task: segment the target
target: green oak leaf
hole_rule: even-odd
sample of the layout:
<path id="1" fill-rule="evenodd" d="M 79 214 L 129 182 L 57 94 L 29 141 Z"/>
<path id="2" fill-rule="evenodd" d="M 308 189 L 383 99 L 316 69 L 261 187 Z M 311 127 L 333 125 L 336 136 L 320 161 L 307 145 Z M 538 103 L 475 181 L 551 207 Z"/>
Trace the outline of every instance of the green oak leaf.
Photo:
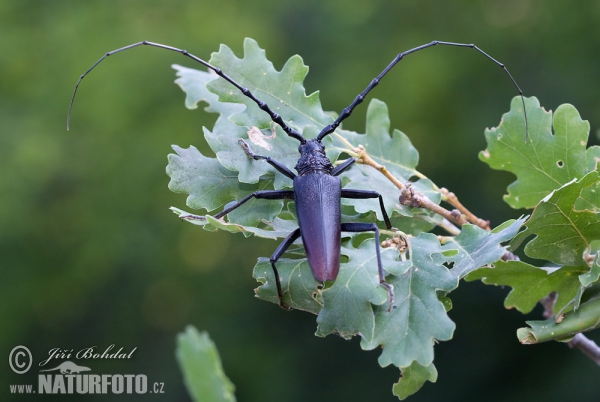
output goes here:
<path id="1" fill-rule="evenodd" d="M 298 227 L 296 221 L 283 219 L 276 217 L 273 221 L 260 228 L 252 226 L 247 226 L 240 224 L 227 222 L 216 219 L 210 215 L 200 216 L 199 220 L 197 215 L 174 207 L 169 208 L 182 220 L 201 227 L 209 231 L 214 231 L 218 229 L 233 233 L 242 233 L 247 236 L 252 234 L 262 238 L 275 239 L 284 238 L 288 236 L 290 232 L 294 230 Z"/>
<path id="2" fill-rule="evenodd" d="M 460 234 L 449 241 L 444 245 L 443 249 L 458 250 L 458 252 L 454 258 L 453 256 L 454 264 L 450 272 L 460 279 L 469 273 L 485 265 L 493 263 L 499 260 L 506 253 L 506 248 L 501 246 L 501 243 L 511 240 L 515 236 L 525 220 L 526 219 L 522 218 L 511 222 L 507 222 L 495 230 L 490 232 L 470 224 L 463 225 Z"/>
<path id="3" fill-rule="evenodd" d="M 568 341 L 578 333 L 589 331 L 600 327 L 600 299 L 597 295 L 582 303 L 577 310 L 565 314 L 561 321 L 557 323 L 555 318 L 551 318 L 543 321 L 526 321 L 530 328 L 519 328 L 517 331 L 517 336 L 520 342 L 524 344 L 533 344 L 551 340 L 564 341 Z"/>
<path id="4" fill-rule="evenodd" d="M 588 287 L 597 282 L 600 278 L 600 254 L 598 254 L 596 258 L 592 264 L 592 266 L 589 271 L 579 276 L 579 279 L 583 287 Z"/>
<path id="5" fill-rule="evenodd" d="M 600 211 L 600 181 L 597 182 L 588 187 L 584 188 L 581 192 L 579 197 L 575 202 L 574 207 L 575 211 L 579 212 L 583 212 L 585 211 L 598 214 Z"/>
<path id="6" fill-rule="evenodd" d="M 600 146 L 595 145 L 597 146 L 588 147 L 586 154 L 587 169 L 588 171 L 599 170 L 600 162 Z"/>
<path id="7" fill-rule="evenodd" d="M 388 110 L 386 104 L 374 98 L 369 104 L 367 112 L 366 134 L 361 134 L 340 130 L 340 135 L 355 146 L 363 145 L 370 157 L 378 163 L 385 166 L 391 174 L 404 184 L 414 177 L 423 177 L 416 169 L 419 157 L 418 152 L 405 134 L 395 129 L 390 137 L 390 122 Z M 378 191 L 383 196 L 386 212 L 390 215 L 395 212 L 403 217 L 416 219 L 404 219 L 399 228 L 406 233 L 411 233 L 417 235 L 421 232 L 429 230 L 442 220 L 440 216 L 430 214 L 419 208 L 413 208 L 400 205 L 398 199 L 400 192 L 387 178 L 369 166 L 355 164 L 343 176 L 346 181 L 344 188 L 348 188 Z M 353 206 L 357 212 L 362 213 L 374 210 L 379 220 L 384 220 L 377 201 L 372 199 L 361 200 L 351 199 L 343 199 L 342 204 Z M 436 187 L 428 178 L 422 178 L 412 184 L 416 190 L 428 196 L 433 201 L 439 204 L 441 197 Z M 345 149 L 341 141 L 334 138 L 334 145 L 341 150 Z"/>
<path id="8" fill-rule="evenodd" d="M 246 109 L 243 104 L 220 102 L 217 95 L 207 89 L 207 84 L 219 77 L 214 73 L 173 65 L 179 78 L 175 81 L 186 94 L 186 107 L 196 110 L 198 102 L 203 101 L 209 105 L 205 110 L 212 113 L 220 114 L 212 130 L 203 127 L 204 136 L 220 163 L 227 169 L 238 172 L 238 180 L 245 183 L 257 183 L 261 177 L 270 173 L 275 177 L 274 188 L 291 187 L 291 182 L 266 163 L 258 163 L 247 157 L 237 140 L 244 139 L 251 145 L 253 144 L 248 133 L 252 127 L 237 126 L 229 120 L 230 116 Z M 297 142 L 288 138 L 282 131 L 274 135 L 263 130 L 265 141 L 255 150 L 260 154 L 266 154 L 292 168 L 297 158 Z"/>
<path id="9" fill-rule="evenodd" d="M 205 138 L 221 163 L 228 169 L 239 172 L 239 180 L 246 183 L 257 183 L 261 176 L 268 173 L 275 174 L 274 188 L 291 188 L 291 181 L 265 162 L 257 163 L 247 157 L 238 143 L 238 139 L 245 139 L 257 154 L 271 157 L 293 170 L 298 158 L 298 142 L 285 134 L 281 128 L 273 123 L 267 113 L 260 110 L 255 103 L 222 78 L 216 79 L 216 74 L 175 66 L 180 77 L 177 82 L 187 94 L 186 105 L 194 107 L 199 100 L 207 101 L 210 106 L 207 111 L 221 114 L 213 130 L 204 129 Z M 286 122 L 297 129 L 308 138 L 315 137 L 320 128 L 332 122 L 331 114 L 323 112 L 316 92 L 307 97 L 302 84 L 308 70 L 299 56 L 292 57 L 280 72 L 276 71 L 271 62 L 266 59 L 264 50 L 260 49 L 255 41 L 248 39 L 244 43 L 245 58 L 238 59 L 228 47 L 222 46 L 219 53 L 214 53 L 211 62 L 251 91 L 255 96 L 264 101 L 283 117 Z M 332 140 L 326 137 L 323 142 L 327 149 L 327 153 L 331 160 L 336 160 L 340 152 L 329 146 Z"/>
<path id="10" fill-rule="evenodd" d="M 186 149 L 174 146 L 173 147 L 177 154 L 170 154 L 168 158 L 167 174 L 172 178 L 168 188 L 175 192 L 189 194 L 186 204 L 195 209 L 205 209 L 210 212 L 232 201 L 241 199 L 254 191 L 272 187 L 272 180 L 263 180 L 257 185 L 252 185 L 239 182 L 235 173 L 223 167 L 216 159 L 204 156 L 199 150 L 192 146 Z M 231 222 L 249 226 L 256 226 L 263 220 L 272 221 L 281 210 L 283 205 L 283 200 L 262 200 L 252 199 L 228 215 Z"/>
<path id="11" fill-rule="evenodd" d="M 504 304 L 507 309 L 515 308 L 524 314 L 531 312 L 538 302 L 552 292 L 556 291 L 558 295 L 553 310 L 556 315 L 577 296 L 581 284 L 579 277 L 589 271 L 588 266 L 567 266 L 559 268 L 539 268 L 521 261 L 499 261 L 491 268 L 480 268 L 467 276 L 466 281 L 482 280 L 485 284 L 501 286 L 508 286 L 512 288 L 505 300 Z"/>
<path id="12" fill-rule="evenodd" d="M 402 369 L 402 374 L 400 379 L 393 387 L 393 394 L 401 400 L 403 400 L 417 392 L 425 383 L 427 381 L 434 383 L 437 381 L 438 372 L 433 364 L 425 366 L 421 365 L 414 361 L 409 367 Z"/>
<path id="13" fill-rule="evenodd" d="M 302 83 L 308 72 L 308 67 L 304 65 L 301 56 L 295 55 L 288 60 L 281 71 L 277 71 L 272 64 L 265 56 L 265 51 L 258 46 L 257 42 L 247 37 L 244 42 L 244 55 L 242 59 L 238 58 L 228 46 L 221 45 L 219 52 L 212 54 L 210 63 L 220 68 L 234 80 L 244 87 L 250 90 L 254 96 L 268 104 L 273 111 L 281 115 L 284 121 L 302 133 L 307 126 L 315 126 L 319 129 L 334 121 L 332 116 L 322 110 L 317 91 L 307 96 Z M 242 112 L 234 114 L 231 119 L 236 125 L 248 127 L 271 128 L 272 121 L 268 114 L 260 109 L 257 104 L 243 94 L 224 79 L 220 78 L 208 84 L 209 89 L 219 95 L 219 101 L 245 104 L 247 108 Z"/>
<path id="14" fill-rule="evenodd" d="M 322 306 L 322 302 L 320 294 L 319 284 L 314 278 L 306 259 L 289 259 L 283 258 L 278 261 L 276 265 L 280 278 L 284 301 L 286 305 L 292 308 L 309 312 L 317 315 Z M 260 258 L 254 268 L 253 277 L 262 285 L 255 289 L 255 293 L 258 298 L 277 304 L 279 303 L 277 293 L 274 274 L 268 258 Z"/>
<path id="15" fill-rule="evenodd" d="M 368 239 L 355 248 L 351 242 L 344 242 L 345 246 L 341 247 L 341 253 L 348 260 L 341 263 L 339 274 L 335 282 L 323 290 L 318 287 L 305 258 L 301 259 L 280 259 L 276 264 L 280 277 L 284 301 L 288 306 L 318 314 L 318 324 L 317 335 L 324 336 L 334 332 L 347 338 L 360 333 L 369 334 L 373 333 L 374 315 L 372 304 L 384 304 L 388 298 L 387 290 L 380 285 L 373 239 Z M 254 269 L 254 276 L 262 285 L 256 289 L 257 297 L 278 304 L 277 291 L 271 266 L 267 259 L 260 258 Z M 398 253 L 391 249 L 383 249 L 381 253 L 383 266 L 386 271 L 400 273 L 410 265 L 396 260 Z"/>
<path id="16" fill-rule="evenodd" d="M 589 250 L 591 241 L 600 239 L 600 214 L 596 212 L 574 210 L 574 205 L 584 189 L 594 185 L 600 180 L 599 171 L 593 171 L 584 176 L 581 180 L 571 182 L 554 191 L 540 202 L 534 210 L 529 220 L 525 224 L 528 228 L 519 234 L 514 240 L 515 247 L 531 235 L 537 236 L 525 246 L 524 250 L 527 255 L 533 258 L 548 260 L 560 265 L 569 265 L 576 266 L 581 264 L 584 251 Z"/>
<path id="17" fill-rule="evenodd" d="M 511 110 L 504 115 L 498 127 L 486 130 L 487 149 L 479 154 L 480 159 L 488 164 L 494 169 L 509 171 L 517 176 L 517 180 L 508 186 L 508 194 L 503 197 L 512 208 L 532 208 L 543 198 L 554 190 L 576 178 L 582 178 L 588 171 L 589 159 L 593 159 L 597 152 L 591 148 L 586 158 L 586 146 L 589 134 L 589 123 L 581 119 L 579 113 L 572 105 L 566 104 L 559 106 L 554 114 L 543 109 L 535 97 L 525 99 L 529 129 L 529 139 L 525 142 L 525 133 L 522 103 L 520 97 L 515 97 L 511 103 Z"/>
<path id="18" fill-rule="evenodd" d="M 331 333 L 337 333 L 346 339 L 358 334 L 369 339 L 373 337 L 375 326 L 375 314 L 373 310 L 373 305 L 380 305 L 388 301 L 388 291 L 380 285 L 375 250 L 376 244 L 372 238 L 361 243 L 357 249 L 342 247 L 342 254 L 348 257 L 348 262 L 341 264 L 339 274 L 333 285 L 322 292 L 324 306 L 317 318 L 318 327 L 316 335 L 325 336 Z M 409 261 L 397 261 L 398 253 L 392 249 L 382 249 L 381 253 L 382 265 L 385 271 L 400 273 L 406 271 L 411 265 Z"/>
<path id="19" fill-rule="evenodd" d="M 215 345 L 206 332 L 201 332 L 189 325 L 184 332 L 179 334 L 177 338 L 177 347 L 176 354 L 178 362 L 184 376 L 184 382 L 189 394 L 195 402 L 209 401 L 214 402 L 232 402 L 236 400 L 234 393 L 235 387 L 224 372 L 219 354 Z"/>
<path id="20" fill-rule="evenodd" d="M 433 348 L 435 340 L 448 340 L 452 337 L 455 325 L 447 315 L 444 304 L 437 298 L 437 291 L 450 291 L 458 287 L 458 280 L 444 264 L 449 262 L 436 236 L 428 233 L 424 233 L 411 240 L 411 267 L 404 273 L 388 277 L 388 283 L 394 286 L 396 308 L 387 313 L 388 303 L 375 307 L 375 333 L 370 339 L 363 336 L 361 347 L 366 350 L 371 350 L 380 345 L 384 348 L 378 363 L 383 367 L 392 364 L 398 367 L 409 367 L 414 360 L 425 367 L 433 362 Z"/>

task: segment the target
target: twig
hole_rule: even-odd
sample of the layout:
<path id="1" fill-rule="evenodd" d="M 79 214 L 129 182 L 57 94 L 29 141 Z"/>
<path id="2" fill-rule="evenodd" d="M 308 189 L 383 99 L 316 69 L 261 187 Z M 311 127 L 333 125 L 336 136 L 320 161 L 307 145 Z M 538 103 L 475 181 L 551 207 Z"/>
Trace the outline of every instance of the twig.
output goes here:
<path id="1" fill-rule="evenodd" d="M 574 336 L 574 338 L 566 344 L 571 348 L 576 348 L 580 350 L 584 354 L 587 356 L 598 365 L 600 365 L 600 348 L 595 342 L 591 340 L 581 333 L 579 333 Z"/>
<path id="2" fill-rule="evenodd" d="M 456 236 L 460 233 L 460 229 L 452 224 L 461 226 L 469 222 L 469 219 L 473 219 L 473 223 L 490 231 L 489 223 L 478 218 L 464 207 L 460 203 L 455 195 L 447 190 L 443 192 L 444 189 L 439 190 L 447 200 L 452 199 L 451 206 L 454 201 L 459 208 L 450 211 L 433 202 L 425 195 L 411 188 L 411 183 L 403 184 L 388 171 L 386 167 L 373 160 L 362 145 L 355 147 L 351 143 L 341 136 L 336 134 L 336 136 L 347 147 L 343 151 L 356 158 L 357 162 L 370 166 L 379 171 L 399 189 L 400 189 L 402 194 L 399 198 L 399 202 L 403 205 L 409 205 L 426 209 L 440 215 L 444 218 L 443 223 L 437 224 L 449 233 Z M 423 178 L 425 176 L 415 171 L 415 175 Z"/>
<path id="3" fill-rule="evenodd" d="M 465 207 L 461 204 L 456 195 L 452 192 L 445 188 L 441 188 L 440 191 L 445 201 L 449 203 L 461 212 L 465 217 L 468 221 L 486 230 L 491 231 L 490 222 L 479 218 L 476 216 Z"/>
<path id="4" fill-rule="evenodd" d="M 401 196 L 399 197 L 399 201 L 402 205 L 416 207 L 422 207 L 440 215 L 449 221 L 461 226 L 464 224 L 468 223 L 457 210 L 450 211 L 436 204 L 423 194 L 413 189 L 409 181 L 401 190 Z"/>
<path id="5" fill-rule="evenodd" d="M 389 172 L 385 166 L 381 165 L 373 160 L 368 154 L 363 146 L 359 145 L 356 149 L 359 158 L 358 162 L 368 165 L 374 168 L 380 172 L 394 184 L 398 189 L 402 190 L 405 186 L 399 181 Z"/>

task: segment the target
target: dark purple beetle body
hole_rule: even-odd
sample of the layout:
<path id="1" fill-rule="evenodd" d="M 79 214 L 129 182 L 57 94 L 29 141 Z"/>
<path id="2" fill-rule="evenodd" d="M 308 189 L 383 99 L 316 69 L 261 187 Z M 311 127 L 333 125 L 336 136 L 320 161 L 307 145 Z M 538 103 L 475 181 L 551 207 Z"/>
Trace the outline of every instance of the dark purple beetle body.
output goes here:
<path id="1" fill-rule="evenodd" d="M 300 228 L 301 236 L 308 262 L 314 277 L 319 282 L 335 280 L 338 274 L 340 264 L 341 226 L 341 178 L 332 175 L 333 167 L 330 161 L 326 156 L 323 145 L 317 140 L 309 140 L 299 146 L 300 158 L 295 168 L 299 175 L 293 179 L 294 199 L 298 221 L 301 222 Z"/>
<path id="2" fill-rule="evenodd" d="M 294 199 L 298 221 L 302 222 L 300 228 L 301 236 L 308 262 L 314 277 L 319 282 L 335 280 L 339 272 L 340 258 L 341 233 L 340 229 L 341 221 L 340 203 L 341 193 L 341 178 L 321 173 L 312 172 L 302 176 L 297 176 L 294 180 Z"/>

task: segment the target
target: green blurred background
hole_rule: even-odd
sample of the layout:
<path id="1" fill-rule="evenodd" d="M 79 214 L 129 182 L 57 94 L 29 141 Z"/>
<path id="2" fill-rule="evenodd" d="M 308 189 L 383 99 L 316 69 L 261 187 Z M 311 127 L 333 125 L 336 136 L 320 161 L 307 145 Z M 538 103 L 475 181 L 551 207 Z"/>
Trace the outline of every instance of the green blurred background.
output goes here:
<path id="1" fill-rule="evenodd" d="M 400 52 L 435 39 L 475 43 L 507 66 L 526 94 L 537 96 L 548 110 L 572 102 L 592 125 L 592 143 L 599 143 L 595 132 L 600 125 L 600 99 L 597 82 L 600 70 L 600 2 L 517 0 L 497 1 L 303 0 L 39 1 L 0 1 L 0 353 L 0 400 L 22 401 L 43 399 L 8 395 L 8 384 L 36 383 L 35 371 L 18 377 L 5 362 L 14 345 L 27 345 L 38 363 L 51 348 L 78 349 L 96 345 L 101 351 L 112 343 L 127 350 L 137 347 L 133 360 L 89 363 L 95 373 L 145 373 L 151 381 L 165 382 L 164 396 L 141 395 L 138 400 L 188 401 L 174 354 L 176 335 L 189 323 L 209 332 L 220 350 L 225 370 L 236 386 L 239 401 L 395 401 L 390 389 L 400 373 L 394 368 L 379 369 L 376 352 L 361 352 L 358 340 L 345 341 L 338 337 L 315 338 L 315 317 L 301 312 L 287 312 L 253 297 L 252 269 L 258 256 L 270 256 L 277 243 L 225 233 L 210 233 L 178 221 L 167 207 L 185 207 L 185 195 L 170 193 L 164 168 L 171 144 L 194 145 L 207 152 L 200 127 L 213 125 L 214 116 L 184 108 L 184 95 L 174 83 L 173 63 L 195 66 L 182 56 L 152 48 L 140 48 L 111 57 L 83 82 L 75 105 L 70 133 L 64 129 L 68 104 L 77 77 L 105 52 L 144 39 L 182 47 L 205 59 L 224 42 L 241 56 L 243 37 L 255 38 L 278 69 L 291 55 L 300 54 L 311 70 L 306 81 L 307 93 L 319 90 L 324 109 L 340 111 Z M 516 91 L 502 71 L 473 50 L 439 47 L 418 53 L 402 61 L 370 95 L 389 104 L 392 126 L 407 133 L 421 153 L 420 170 L 439 185 L 449 187 L 472 211 L 496 224 L 524 212 L 511 210 L 500 200 L 512 175 L 493 171 L 477 160 L 477 152 L 485 148 L 483 128 L 497 125 Z M 454 340 L 436 345 L 437 384 L 427 384 L 411 401 L 447 400 L 526 401 L 599 400 L 598 367 L 578 352 L 558 343 L 521 347 L 514 333 L 525 317 L 502 306 L 507 290 L 470 282 L 453 293 L 454 308 L 449 315 L 458 324 Z M 344 127 L 362 131 L 366 107 L 360 107 Z M 72 400 L 137 400 L 131 397 L 96 396 Z M 539 318 L 541 311 L 536 310 L 526 318 Z"/>

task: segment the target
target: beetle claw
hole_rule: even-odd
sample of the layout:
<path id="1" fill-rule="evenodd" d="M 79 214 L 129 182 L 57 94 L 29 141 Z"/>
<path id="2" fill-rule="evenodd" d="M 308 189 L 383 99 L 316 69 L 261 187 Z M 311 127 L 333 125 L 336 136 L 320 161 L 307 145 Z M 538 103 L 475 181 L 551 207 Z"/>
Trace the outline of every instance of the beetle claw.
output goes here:
<path id="1" fill-rule="evenodd" d="M 287 311 L 289 311 L 293 310 L 293 308 L 288 306 L 283 303 L 283 300 L 279 300 L 279 306 L 283 309 Z"/>
<path id="2" fill-rule="evenodd" d="M 384 281 L 383 281 L 379 283 L 388 290 L 388 295 L 389 305 L 387 311 L 387 312 L 391 312 L 391 310 L 396 308 L 398 306 L 394 306 L 395 297 L 393 289 L 393 285 L 391 285 Z"/>

